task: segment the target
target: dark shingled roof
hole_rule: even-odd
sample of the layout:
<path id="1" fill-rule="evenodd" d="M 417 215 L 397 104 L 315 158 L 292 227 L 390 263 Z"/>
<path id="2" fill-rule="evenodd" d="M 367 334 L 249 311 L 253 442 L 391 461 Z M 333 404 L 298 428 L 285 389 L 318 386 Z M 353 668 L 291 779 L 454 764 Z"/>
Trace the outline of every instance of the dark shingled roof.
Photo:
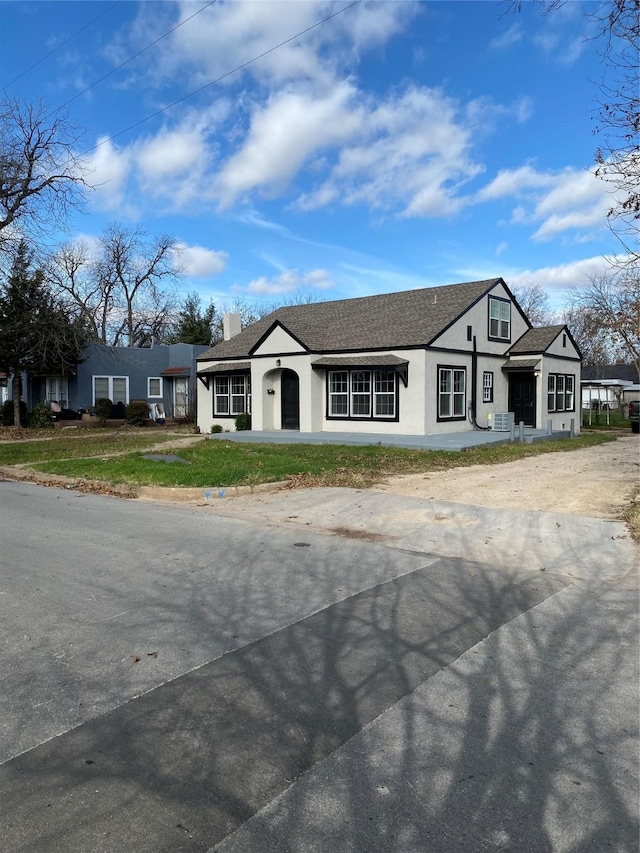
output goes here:
<path id="1" fill-rule="evenodd" d="M 540 364 L 540 358 L 525 359 L 517 358 L 515 359 L 509 359 L 502 367 L 502 371 L 507 372 L 515 372 L 536 369 Z"/>
<path id="2" fill-rule="evenodd" d="M 218 373 L 228 373 L 234 371 L 243 372 L 250 371 L 251 367 L 251 363 L 238 361 L 238 362 L 229 363 L 211 366 L 198 371 L 198 376 L 202 375 Z"/>
<path id="3" fill-rule="evenodd" d="M 470 307 L 503 280 L 495 279 L 450 285 L 359 298 L 284 307 L 280 308 L 248 327 L 230 340 L 219 343 L 198 357 L 198 361 L 249 357 L 274 324 L 279 323 L 312 352 L 342 352 L 426 346 Z"/>
<path id="4" fill-rule="evenodd" d="M 509 350 L 509 355 L 543 353 L 566 327 L 561 324 L 529 329 Z"/>
<path id="5" fill-rule="evenodd" d="M 381 354 L 379 355 L 357 356 L 327 356 L 317 359 L 312 362 L 312 367 L 316 368 L 321 367 L 356 366 L 364 366 L 368 367 L 383 366 L 389 367 L 403 365 L 408 365 L 408 361 L 392 354 Z"/>
<path id="6" fill-rule="evenodd" d="M 638 383 L 639 379 L 638 373 L 634 365 L 600 365 L 596 366 L 588 365 L 583 365 L 582 370 L 582 381 L 612 379 L 626 380 L 634 383 Z"/>

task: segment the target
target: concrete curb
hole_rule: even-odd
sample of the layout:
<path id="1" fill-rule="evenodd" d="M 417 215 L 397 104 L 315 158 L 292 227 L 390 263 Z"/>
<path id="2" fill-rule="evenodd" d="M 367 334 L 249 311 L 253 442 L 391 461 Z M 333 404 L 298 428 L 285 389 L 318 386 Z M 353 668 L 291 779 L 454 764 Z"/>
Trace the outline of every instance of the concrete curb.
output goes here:
<path id="1" fill-rule="evenodd" d="M 132 499 L 162 502 L 195 502 L 212 503 L 221 499 L 259 493 L 270 493 L 280 490 L 284 487 L 284 482 L 276 482 L 251 485 L 201 487 L 194 488 L 186 487 L 134 486 L 123 484 L 115 484 L 99 481 L 78 479 L 62 475 L 50 474 L 23 467 L 0 467 L 0 478 L 43 485 L 111 495 Z"/>
<path id="2" fill-rule="evenodd" d="M 128 498 L 137 498 L 138 491 L 137 487 L 124 484 L 115 484 L 98 481 L 92 481 L 41 472 L 25 467 L 0 467 L 0 478 L 20 482 L 29 482 L 39 485 L 73 489 L 85 492 L 94 492 Z"/>
<path id="3" fill-rule="evenodd" d="M 209 487 L 175 487 L 143 486 L 139 487 L 137 497 L 141 500 L 155 501 L 212 503 L 225 498 L 239 497 L 244 495 L 262 493 L 271 493 L 283 489 L 283 482 L 275 482 L 252 485 L 248 485 Z"/>

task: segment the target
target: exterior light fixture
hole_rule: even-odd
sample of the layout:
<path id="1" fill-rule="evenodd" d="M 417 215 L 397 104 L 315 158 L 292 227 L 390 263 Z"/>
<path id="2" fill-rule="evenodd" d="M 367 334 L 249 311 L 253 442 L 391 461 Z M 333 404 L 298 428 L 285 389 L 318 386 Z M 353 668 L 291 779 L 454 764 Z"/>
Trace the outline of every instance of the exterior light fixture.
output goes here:
<path id="1" fill-rule="evenodd" d="M 278 359 L 276 361 L 276 366 L 279 367 L 281 366 L 281 361 L 282 360 Z"/>

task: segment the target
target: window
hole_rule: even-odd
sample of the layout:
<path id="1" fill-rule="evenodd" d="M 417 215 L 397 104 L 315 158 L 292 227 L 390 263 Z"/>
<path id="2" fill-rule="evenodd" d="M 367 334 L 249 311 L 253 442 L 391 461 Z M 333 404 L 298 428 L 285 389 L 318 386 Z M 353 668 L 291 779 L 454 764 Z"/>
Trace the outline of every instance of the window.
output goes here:
<path id="1" fill-rule="evenodd" d="M 355 371 L 351 373 L 351 412 L 354 417 L 369 417 L 371 413 L 371 371 Z"/>
<path id="2" fill-rule="evenodd" d="M 219 416 L 235 416 L 242 413 L 251 413 L 250 375 L 220 375 L 215 377 L 214 383 L 213 414 Z"/>
<path id="3" fill-rule="evenodd" d="M 466 368 L 438 367 L 438 420 L 451 419 L 464 419 L 466 404 Z"/>
<path id="4" fill-rule="evenodd" d="M 471 343 L 473 336 L 473 330 L 471 325 L 467 325 L 467 341 Z"/>
<path id="5" fill-rule="evenodd" d="M 510 327 L 510 311 L 511 305 L 509 301 L 496 298 L 489 298 L 489 335 L 490 339 L 509 341 L 511 336 Z"/>
<path id="6" fill-rule="evenodd" d="M 51 402 L 55 401 L 63 408 L 69 408 L 68 385 L 68 379 L 63 377 L 46 377 L 46 401 Z"/>
<path id="7" fill-rule="evenodd" d="M 341 371 L 328 371 L 328 402 L 327 407 L 328 417 L 363 419 L 367 418 L 382 419 L 395 419 L 397 409 L 397 386 L 395 370 L 345 370 Z"/>
<path id="8" fill-rule="evenodd" d="M 574 410 L 574 375 L 567 375 L 565 378 L 565 410 L 570 411 Z"/>
<path id="9" fill-rule="evenodd" d="M 556 380 L 556 411 L 565 411 L 565 379 L 564 375 L 557 375 Z"/>
<path id="10" fill-rule="evenodd" d="M 160 398 L 163 396 L 162 385 L 162 377 L 148 377 L 147 382 L 147 397 L 152 398 Z"/>
<path id="11" fill-rule="evenodd" d="M 96 400 L 102 398 L 106 398 L 111 400 L 114 405 L 120 403 L 129 404 L 129 381 L 128 377 L 107 376 L 93 376 L 93 404 L 95 405 Z"/>
<path id="12" fill-rule="evenodd" d="M 493 403 L 493 372 L 485 371 L 483 374 L 483 403 Z"/>
<path id="13" fill-rule="evenodd" d="M 236 415 L 244 412 L 248 412 L 246 397 L 247 376 L 243 375 L 231 376 L 231 414 Z"/>
<path id="14" fill-rule="evenodd" d="M 392 371 L 374 371 L 374 417 L 394 417 L 395 413 L 395 373 Z"/>
<path id="15" fill-rule="evenodd" d="M 329 402 L 328 411 L 331 416 L 348 416 L 349 412 L 348 389 L 348 381 L 349 375 L 347 371 L 337 371 L 329 373 Z"/>
<path id="16" fill-rule="evenodd" d="M 575 375 L 553 374 L 549 374 L 548 378 L 547 401 L 548 412 L 574 411 L 575 401 Z"/>

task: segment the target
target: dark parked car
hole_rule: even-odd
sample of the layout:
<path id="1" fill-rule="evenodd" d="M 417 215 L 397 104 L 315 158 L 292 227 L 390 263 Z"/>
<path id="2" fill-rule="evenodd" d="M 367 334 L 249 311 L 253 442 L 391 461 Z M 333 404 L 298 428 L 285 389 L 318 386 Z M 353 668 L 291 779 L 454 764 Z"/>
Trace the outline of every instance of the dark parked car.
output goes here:
<path id="1" fill-rule="evenodd" d="M 632 432 L 636 433 L 640 433 L 640 400 L 636 400 L 629 403 L 629 419 L 631 424 L 631 428 Z"/>

